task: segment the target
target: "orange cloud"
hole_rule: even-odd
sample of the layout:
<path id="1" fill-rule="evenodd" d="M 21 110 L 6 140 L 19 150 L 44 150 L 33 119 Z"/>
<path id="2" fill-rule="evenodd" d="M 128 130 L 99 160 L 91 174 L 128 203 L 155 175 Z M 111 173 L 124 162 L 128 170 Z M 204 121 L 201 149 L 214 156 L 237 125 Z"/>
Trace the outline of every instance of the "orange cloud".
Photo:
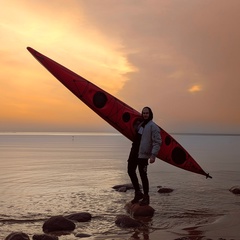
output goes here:
<path id="1" fill-rule="evenodd" d="M 192 86 L 187 90 L 191 93 L 193 93 L 202 91 L 202 87 L 199 85 L 194 85 Z"/>

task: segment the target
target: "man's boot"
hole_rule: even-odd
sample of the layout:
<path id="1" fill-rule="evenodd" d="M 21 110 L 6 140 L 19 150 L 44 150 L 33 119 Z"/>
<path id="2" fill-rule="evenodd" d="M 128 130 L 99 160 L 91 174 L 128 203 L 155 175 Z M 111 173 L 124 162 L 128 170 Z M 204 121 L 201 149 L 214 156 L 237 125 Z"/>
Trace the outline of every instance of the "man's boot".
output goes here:
<path id="1" fill-rule="evenodd" d="M 130 202 L 133 204 L 138 203 L 140 199 L 141 200 L 142 199 L 144 195 L 143 194 L 141 191 L 137 191 L 139 192 L 135 192 L 135 194 L 134 199 Z"/>
<path id="2" fill-rule="evenodd" d="M 140 202 L 140 206 L 142 206 L 149 205 L 150 201 L 149 196 L 148 194 L 144 194 L 142 200 Z"/>

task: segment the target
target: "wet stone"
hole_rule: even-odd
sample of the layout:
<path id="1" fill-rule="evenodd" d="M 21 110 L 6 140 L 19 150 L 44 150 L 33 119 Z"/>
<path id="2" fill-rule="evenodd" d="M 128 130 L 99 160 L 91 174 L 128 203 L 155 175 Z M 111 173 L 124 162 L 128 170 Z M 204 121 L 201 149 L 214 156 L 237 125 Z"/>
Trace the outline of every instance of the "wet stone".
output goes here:
<path id="1" fill-rule="evenodd" d="M 158 193 L 169 193 L 173 192 L 173 189 L 164 187 L 160 187 L 158 191 Z"/>
<path id="2" fill-rule="evenodd" d="M 127 184 L 122 184 L 113 186 L 112 188 L 116 190 L 117 191 L 122 192 L 126 192 L 128 190 L 132 190 L 133 189 L 134 191 L 134 188 L 132 184 L 133 183 L 129 183 Z M 140 189 L 142 189 L 142 186 L 139 184 Z"/>
<path id="3" fill-rule="evenodd" d="M 62 216 L 54 216 L 50 218 L 43 224 L 43 231 L 44 233 L 57 232 L 70 232 L 74 230 L 75 228 L 75 224 L 70 220 Z"/>
<path id="4" fill-rule="evenodd" d="M 92 235 L 81 233 L 79 233 L 75 235 L 75 237 L 82 238 L 92 237 L 90 236 Z"/>
<path id="5" fill-rule="evenodd" d="M 131 184 L 126 184 L 116 185 L 111 188 L 116 189 L 114 190 L 118 191 L 122 189 L 125 189 L 126 191 L 130 189 L 134 189 L 133 185 L 130 183 Z"/>
<path id="6" fill-rule="evenodd" d="M 125 205 L 126 212 L 127 211 L 131 216 L 138 217 L 151 217 L 153 216 L 155 211 L 150 205 L 140 206 L 139 203 L 132 204 L 131 202 L 130 202 Z"/>
<path id="7" fill-rule="evenodd" d="M 239 195 L 240 193 L 240 187 L 239 186 L 235 186 L 231 188 L 228 190 L 234 194 Z"/>
<path id="8" fill-rule="evenodd" d="M 38 235 L 33 235 L 33 240 L 57 240 L 60 239 L 56 236 L 45 234 L 40 234 Z"/>
<path id="9" fill-rule="evenodd" d="M 86 212 L 79 212 L 81 213 L 76 213 L 65 216 L 66 219 L 67 217 L 67 219 L 79 222 L 86 222 L 91 220 L 92 216 L 90 213 Z"/>
<path id="10" fill-rule="evenodd" d="M 14 232 L 10 234 L 4 239 L 7 240 L 30 240 L 29 236 L 26 234 L 22 232 Z"/>
<path id="11" fill-rule="evenodd" d="M 127 190 L 127 188 L 125 187 L 121 187 L 116 190 L 119 192 L 126 192 Z"/>

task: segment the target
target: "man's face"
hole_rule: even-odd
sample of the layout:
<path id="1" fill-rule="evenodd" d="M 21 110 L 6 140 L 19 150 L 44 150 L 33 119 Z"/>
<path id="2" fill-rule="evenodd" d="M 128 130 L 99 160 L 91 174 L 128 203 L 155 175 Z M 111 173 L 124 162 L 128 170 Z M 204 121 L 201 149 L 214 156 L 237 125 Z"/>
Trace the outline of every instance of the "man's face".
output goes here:
<path id="1" fill-rule="evenodd" d="M 149 109 L 148 108 L 144 108 L 142 111 L 142 115 L 144 120 L 147 120 L 149 117 Z"/>

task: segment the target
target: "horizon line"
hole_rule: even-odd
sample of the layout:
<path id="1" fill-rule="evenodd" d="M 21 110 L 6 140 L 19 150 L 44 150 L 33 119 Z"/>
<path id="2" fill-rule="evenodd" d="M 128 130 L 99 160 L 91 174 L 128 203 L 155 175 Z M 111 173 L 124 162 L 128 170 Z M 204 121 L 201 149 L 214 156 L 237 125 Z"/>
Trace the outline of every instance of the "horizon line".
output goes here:
<path id="1" fill-rule="evenodd" d="M 111 134 L 118 135 L 122 135 L 121 133 L 112 131 L 104 131 L 106 132 L 98 131 L 0 131 L 1 136 L 2 135 L 13 134 L 49 134 L 47 135 L 54 134 L 62 134 L 66 135 L 70 134 L 72 135 L 77 134 L 81 135 L 82 134 L 92 135 L 96 134 L 101 135 L 113 135 Z M 168 134 L 173 135 L 186 135 L 213 136 L 240 136 L 240 133 L 218 133 L 194 132 L 171 132 Z"/>

